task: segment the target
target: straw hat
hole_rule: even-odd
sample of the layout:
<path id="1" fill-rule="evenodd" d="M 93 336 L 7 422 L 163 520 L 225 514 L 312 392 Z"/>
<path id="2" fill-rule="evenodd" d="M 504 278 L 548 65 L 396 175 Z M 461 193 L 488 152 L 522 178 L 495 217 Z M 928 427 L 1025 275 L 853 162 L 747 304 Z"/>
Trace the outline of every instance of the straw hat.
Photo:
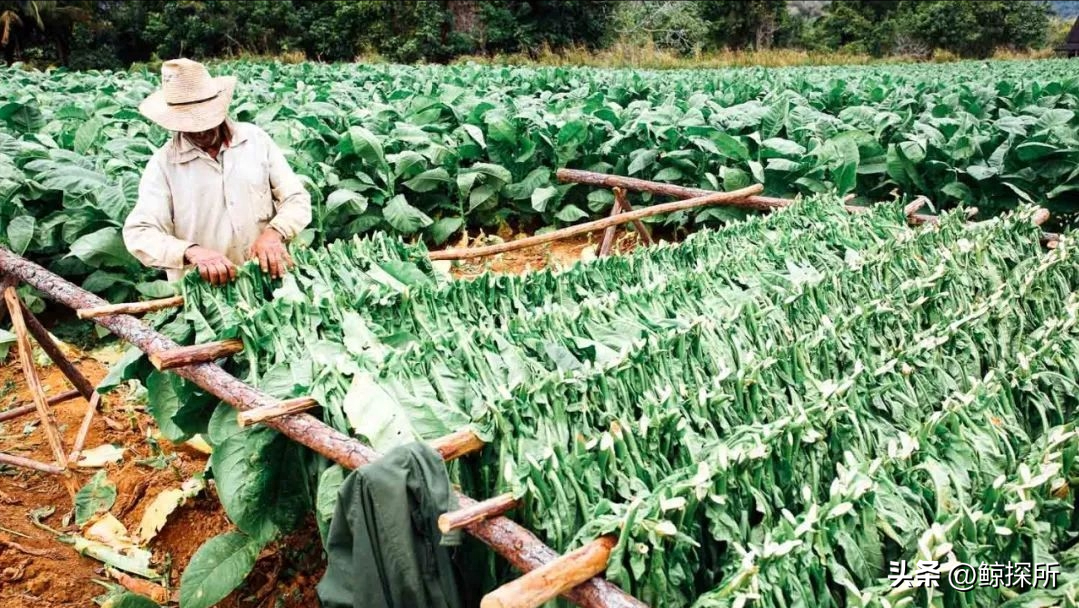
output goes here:
<path id="1" fill-rule="evenodd" d="M 214 128 L 225 120 L 236 84 L 236 78 L 232 76 L 212 77 L 204 65 L 188 59 L 182 58 L 165 62 L 162 66 L 162 88 L 152 94 L 140 104 L 139 111 L 146 117 L 170 131 L 195 133 Z"/>

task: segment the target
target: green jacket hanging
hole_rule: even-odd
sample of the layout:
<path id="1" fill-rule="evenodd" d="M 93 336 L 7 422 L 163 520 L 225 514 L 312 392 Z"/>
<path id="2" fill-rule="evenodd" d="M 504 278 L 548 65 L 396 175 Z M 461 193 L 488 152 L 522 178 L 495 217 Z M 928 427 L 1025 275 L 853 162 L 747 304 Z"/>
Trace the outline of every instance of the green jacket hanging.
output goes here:
<path id="1" fill-rule="evenodd" d="M 321 605 L 326 608 L 462 608 L 448 545 L 457 542 L 458 534 L 444 540 L 436 522 L 439 515 L 457 506 L 445 465 L 438 453 L 424 443 L 415 443 L 394 448 L 378 461 L 352 472 L 341 486 L 327 541 L 328 562 L 326 572 L 317 589 Z"/>

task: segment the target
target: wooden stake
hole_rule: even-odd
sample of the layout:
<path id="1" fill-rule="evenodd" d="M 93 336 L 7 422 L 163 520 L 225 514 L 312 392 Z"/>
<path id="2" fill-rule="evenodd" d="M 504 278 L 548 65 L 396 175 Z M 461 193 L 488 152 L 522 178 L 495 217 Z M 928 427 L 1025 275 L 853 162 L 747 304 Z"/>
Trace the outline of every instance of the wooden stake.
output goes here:
<path id="1" fill-rule="evenodd" d="M 140 314 L 170 308 L 182 306 L 184 301 L 183 296 L 174 296 L 172 297 L 136 302 L 121 303 L 102 306 L 77 309 L 76 313 L 79 319 L 89 319 L 104 315 L 119 314 Z"/>
<path id="2" fill-rule="evenodd" d="M 0 294 L 5 293 L 8 287 L 17 287 L 19 283 L 18 279 L 16 277 L 5 274 L 0 276 Z M 7 313 L 7 307 L 5 301 L 0 297 L 0 322 L 3 321 Z"/>
<path id="3" fill-rule="evenodd" d="M 61 393 L 48 398 L 47 403 L 51 406 L 66 402 L 81 396 L 80 390 L 75 389 L 71 389 L 62 393 Z"/>
<path id="4" fill-rule="evenodd" d="M 38 471 L 53 474 L 64 474 L 68 470 L 53 464 L 40 462 L 35 460 L 0 452 L 0 464 L 4 464 Z"/>
<path id="5" fill-rule="evenodd" d="M 561 593 L 605 571 L 611 550 L 615 544 L 616 538 L 612 536 L 603 536 L 590 543 L 520 577 L 487 594 L 481 601 L 480 608 L 536 608 L 555 598 Z"/>
<path id="6" fill-rule="evenodd" d="M 237 416 L 238 424 L 242 429 L 257 423 L 287 415 L 303 412 L 313 408 L 319 405 L 315 399 L 310 397 L 300 397 L 281 401 L 275 405 L 238 412 Z"/>
<path id="7" fill-rule="evenodd" d="M 1046 209 L 1040 208 L 1036 210 L 1031 222 L 1036 226 L 1040 226 L 1050 219 L 1050 212 Z"/>
<path id="8" fill-rule="evenodd" d="M 707 195 L 680 201 L 665 203 L 557 230 L 547 233 L 496 245 L 460 250 L 446 250 L 431 252 L 428 257 L 432 260 L 452 260 L 488 256 L 533 246 L 607 228 L 650 216 L 670 213 L 707 205 L 726 204 L 744 200 L 748 197 L 763 190 L 760 184 L 729 192 L 712 192 Z"/>
<path id="9" fill-rule="evenodd" d="M 477 503 L 469 507 L 442 514 L 438 520 L 439 529 L 444 534 L 452 531 L 506 512 L 514 508 L 518 504 L 511 493 L 507 493 Z"/>
<path id="10" fill-rule="evenodd" d="M 904 208 L 904 215 L 909 216 L 913 215 L 929 202 L 928 198 L 924 196 L 917 196 L 912 202 L 907 204 Z"/>
<path id="11" fill-rule="evenodd" d="M 0 422 L 15 419 L 23 416 L 36 410 L 36 405 L 30 404 L 10 409 L 0 413 Z"/>
<path id="12" fill-rule="evenodd" d="M 61 470 L 66 470 L 68 465 L 59 433 L 52 418 L 48 404 L 34 365 L 32 348 L 19 300 L 14 287 L 8 287 L 3 294 L 11 319 L 16 338 L 22 370 L 41 421 L 41 427 L 47 438 L 57 464 Z M 74 486 L 68 483 L 68 488 L 74 500 Z"/>
<path id="13" fill-rule="evenodd" d="M 604 230 L 603 239 L 598 254 L 599 257 L 607 256 L 613 243 L 617 228 L 614 226 L 610 226 Z M 624 197 L 624 189 L 617 187 L 613 189 L 615 199 L 609 217 L 615 217 L 623 211 L 622 204 Z"/>
<path id="14" fill-rule="evenodd" d="M 17 418 L 32 412 L 36 411 L 36 405 L 32 404 L 28 404 L 0 412 L 0 422 Z M 80 397 L 79 391 L 72 389 L 62 393 L 48 398 L 46 403 L 50 406 L 65 402 L 75 398 Z"/>
<path id="15" fill-rule="evenodd" d="M 71 463 L 77 461 L 85 444 L 90 428 L 91 422 L 100 403 L 101 395 L 95 391 L 89 401 L 70 455 L 68 459 Z"/>
<path id="16" fill-rule="evenodd" d="M 149 354 L 149 359 L 156 369 L 161 370 L 173 369 L 194 364 L 212 362 L 223 357 L 227 357 L 242 351 L 244 347 L 242 341 L 237 339 L 226 340 L 188 346 L 182 346 Z"/>
<path id="17" fill-rule="evenodd" d="M 612 189 L 616 200 L 612 208 L 611 216 L 624 212 L 633 211 L 632 207 L 628 201 L 626 191 L 622 188 L 617 187 Z M 605 229 L 602 244 L 599 253 L 600 257 L 608 255 L 614 240 L 616 228 L 612 226 Z M 634 226 L 640 238 L 645 244 L 649 245 L 653 243 L 651 232 L 640 219 L 633 220 Z"/>
<path id="18" fill-rule="evenodd" d="M 299 414 L 265 422 L 271 427 L 300 444 L 349 469 L 356 469 L 379 458 L 379 453 L 361 442 L 322 423 L 312 416 Z M 494 550 L 513 567 L 523 572 L 534 570 L 560 556 L 531 532 L 506 517 L 499 516 L 466 526 L 467 532 Z M 0 273 L 6 273 L 31 286 L 50 299 L 74 309 L 105 305 L 105 301 L 42 267 L 0 247 Z M 209 363 L 178 368 L 173 372 L 240 410 L 273 405 L 278 401 L 232 376 L 219 367 Z M 569 600 L 583 608 L 648 608 L 644 604 L 602 577 L 595 577 L 562 594 Z M 133 317 L 121 314 L 94 318 L 95 322 L 147 353 L 174 349 L 178 344 Z M 457 492 L 457 499 L 462 509 L 477 503 L 474 500 Z"/>
<path id="19" fill-rule="evenodd" d="M 429 443 L 442 457 L 446 461 L 451 461 L 473 452 L 480 450 L 485 444 L 482 440 L 471 431 L 467 429 L 463 429 L 442 437 L 430 441 Z"/>
<path id="20" fill-rule="evenodd" d="M 94 391 L 94 386 L 75 366 L 64 354 L 55 340 L 28 308 L 19 300 L 19 306 L 28 330 L 44 351 L 73 386 L 88 402 L 91 398 Z"/>

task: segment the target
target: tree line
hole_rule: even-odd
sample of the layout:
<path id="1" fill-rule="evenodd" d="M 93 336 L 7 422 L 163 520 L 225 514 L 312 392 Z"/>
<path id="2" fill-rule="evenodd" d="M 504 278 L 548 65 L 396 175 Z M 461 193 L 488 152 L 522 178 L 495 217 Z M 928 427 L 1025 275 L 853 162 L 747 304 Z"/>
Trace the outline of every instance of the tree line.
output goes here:
<path id="1" fill-rule="evenodd" d="M 0 0 L 0 42 L 5 60 L 64 65 L 75 69 L 114 68 L 175 56 L 205 58 L 244 55 L 294 55 L 322 61 L 350 61 L 364 54 L 377 54 L 396 62 L 447 62 L 464 55 L 534 54 L 541 49 L 585 48 L 600 49 L 617 42 L 652 45 L 671 52 L 686 54 L 721 49 L 758 50 L 778 47 L 875 55 L 927 55 L 938 48 L 963 57 L 985 57 L 1001 46 L 1019 51 L 1046 46 L 1052 12 L 1049 1 L 971 0 L 638 0 L 629 2 L 596 0 L 343 0 Z"/>

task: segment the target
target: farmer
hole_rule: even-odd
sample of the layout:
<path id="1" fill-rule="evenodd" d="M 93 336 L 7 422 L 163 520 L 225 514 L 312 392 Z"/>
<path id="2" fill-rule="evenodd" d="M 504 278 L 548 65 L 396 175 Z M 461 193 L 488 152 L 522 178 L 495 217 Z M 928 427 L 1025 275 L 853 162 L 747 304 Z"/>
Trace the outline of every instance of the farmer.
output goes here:
<path id="1" fill-rule="evenodd" d="M 140 113 L 173 133 L 172 138 L 151 157 L 141 179 L 137 203 L 125 222 L 123 236 L 127 249 L 145 265 L 165 269 L 170 282 L 193 268 L 205 279 L 216 285 L 235 279 L 237 266 L 248 260 L 257 260 L 259 268 L 277 278 L 292 262 L 285 245 L 311 222 L 311 198 L 271 137 L 259 127 L 230 119 L 227 113 L 236 83 L 235 76 L 212 77 L 203 65 L 185 58 L 165 62 L 162 67 L 162 88 L 148 97 L 139 107 Z"/>

